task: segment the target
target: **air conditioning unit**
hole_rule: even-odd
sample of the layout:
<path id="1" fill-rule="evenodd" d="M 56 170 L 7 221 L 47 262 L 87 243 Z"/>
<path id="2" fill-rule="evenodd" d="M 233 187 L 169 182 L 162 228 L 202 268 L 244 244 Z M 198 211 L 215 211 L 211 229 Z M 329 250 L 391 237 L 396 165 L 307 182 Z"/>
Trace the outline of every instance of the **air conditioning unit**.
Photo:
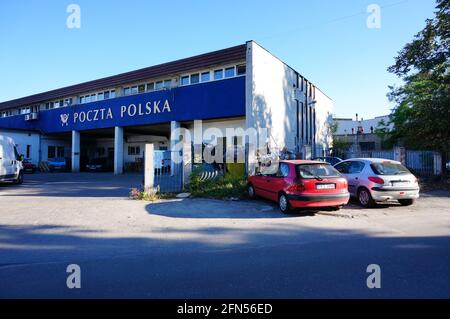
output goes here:
<path id="1" fill-rule="evenodd" d="M 32 112 L 34 113 L 29 113 L 25 115 L 25 121 L 30 121 L 39 119 L 38 118 L 38 113 L 36 112 Z"/>

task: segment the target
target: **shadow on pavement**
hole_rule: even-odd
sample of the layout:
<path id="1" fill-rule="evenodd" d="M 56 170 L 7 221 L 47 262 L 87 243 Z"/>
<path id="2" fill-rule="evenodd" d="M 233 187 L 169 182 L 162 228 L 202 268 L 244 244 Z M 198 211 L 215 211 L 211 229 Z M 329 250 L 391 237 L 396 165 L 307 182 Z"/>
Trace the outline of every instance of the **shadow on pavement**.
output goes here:
<path id="1" fill-rule="evenodd" d="M 149 214 L 173 218 L 217 219 L 280 219 L 306 217 L 315 215 L 316 211 L 306 211 L 296 210 L 288 214 L 281 213 L 275 203 L 263 200 L 245 201 L 227 201 L 195 198 L 197 199 L 179 199 L 152 203 L 147 205 L 146 209 Z"/>

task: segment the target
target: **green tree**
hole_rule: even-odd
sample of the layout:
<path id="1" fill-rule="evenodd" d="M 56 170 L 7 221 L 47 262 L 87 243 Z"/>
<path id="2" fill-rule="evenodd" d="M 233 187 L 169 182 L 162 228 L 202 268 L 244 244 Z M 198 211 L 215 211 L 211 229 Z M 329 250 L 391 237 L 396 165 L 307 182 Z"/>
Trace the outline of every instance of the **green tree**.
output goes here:
<path id="1" fill-rule="evenodd" d="M 445 165 L 450 147 L 450 78 L 449 74 L 450 66 L 450 0 L 437 0 L 435 18 L 427 20 L 425 28 L 416 35 L 412 41 L 403 48 L 395 59 L 395 64 L 387 69 L 388 71 L 395 74 L 404 80 L 404 85 L 400 87 L 390 87 L 389 99 L 397 104 L 390 117 L 390 121 L 394 124 L 394 128 L 390 135 L 391 142 L 403 144 L 408 147 L 436 150 L 441 152 L 443 159 L 443 169 L 445 173 Z"/>

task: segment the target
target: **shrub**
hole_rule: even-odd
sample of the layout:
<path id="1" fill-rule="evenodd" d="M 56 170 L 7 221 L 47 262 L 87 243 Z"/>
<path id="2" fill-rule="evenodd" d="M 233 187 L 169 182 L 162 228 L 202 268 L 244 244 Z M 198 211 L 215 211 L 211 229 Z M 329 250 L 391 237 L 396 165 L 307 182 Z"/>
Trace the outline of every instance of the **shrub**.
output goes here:
<path id="1" fill-rule="evenodd" d="M 160 193 L 159 187 L 155 187 L 157 188 L 148 188 L 144 190 L 136 188 L 132 188 L 130 191 L 129 195 L 130 199 L 137 200 L 151 201 L 155 201 L 161 199 L 162 197 Z"/>
<path id="2" fill-rule="evenodd" d="M 202 197 L 219 199 L 232 198 L 238 198 L 242 199 L 246 197 L 247 180 L 244 178 L 235 177 L 231 176 L 219 177 L 215 179 L 202 181 L 201 178 L 200 171 L 193 171 L 190 177 L 190 185 L 189 185 L 192 196 L 197 197 Z"/>

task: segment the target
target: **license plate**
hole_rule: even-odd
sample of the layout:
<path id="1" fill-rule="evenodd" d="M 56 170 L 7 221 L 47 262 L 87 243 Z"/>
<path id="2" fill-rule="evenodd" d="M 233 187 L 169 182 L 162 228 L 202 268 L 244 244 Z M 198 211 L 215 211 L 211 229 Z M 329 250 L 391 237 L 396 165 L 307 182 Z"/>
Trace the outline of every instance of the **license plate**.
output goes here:
<path id="1" fill-rule="evenodd" d="M 317 190 L 334 189 L 336 188 L 336 185 L 334 184 L 316 184 L 316 188 Z"/>
<path id="2" fill-rule="evenodd" d="M 393 182 L 393 184 L 392 182 L 393 186 L 408 186 L 409 184 L 409 182 Z"/>

